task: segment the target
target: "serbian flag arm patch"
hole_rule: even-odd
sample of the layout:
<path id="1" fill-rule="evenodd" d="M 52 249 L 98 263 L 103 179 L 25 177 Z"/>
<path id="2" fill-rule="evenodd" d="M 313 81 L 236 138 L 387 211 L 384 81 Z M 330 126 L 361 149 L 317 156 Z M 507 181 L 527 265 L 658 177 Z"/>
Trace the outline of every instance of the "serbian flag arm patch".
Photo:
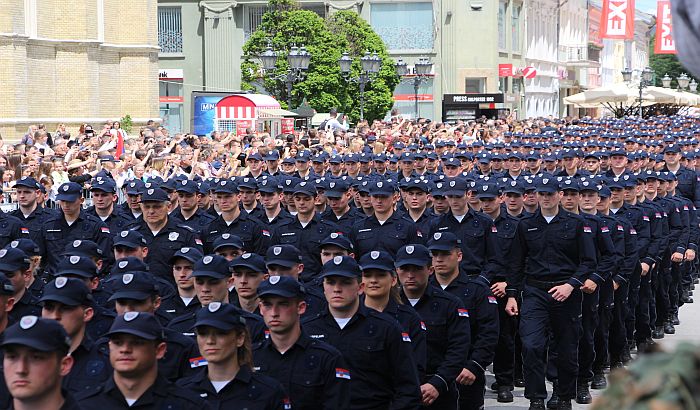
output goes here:
<path id="1" fill-rule="evenodd" d="M 405 332 L 402 332 L 402 340 L 405 342 L 411 342 L 411 339 L 409 333 Z"/>
<path id="2" fill-rule="evenodd" d="M 208 364 L 207 360 L 201 356 L 199 357 L 190 358 L 189 360 L 190 366 L 191 368 L 195 368 L 207 365 Z"/>
<path id="3" fill-rule="evenodd" d="M 104 233 L 109 234 L 110 232 L 109 228 L 107 227 L 101 227 L 101 232 Z"/>
<path id="4" fill-rule="evenodd" d="M 469 311 L 466 309 L 458 308 L 460 309 L 457 309 L 458 316 L 463 317 L 469 317 Z"/>
<path id="5" fill-rule="evenodd" d="M 342 368 L 336 368 L 336 378 L 338 378 L 350 380 L 351 378 L 349 370 Z"/>

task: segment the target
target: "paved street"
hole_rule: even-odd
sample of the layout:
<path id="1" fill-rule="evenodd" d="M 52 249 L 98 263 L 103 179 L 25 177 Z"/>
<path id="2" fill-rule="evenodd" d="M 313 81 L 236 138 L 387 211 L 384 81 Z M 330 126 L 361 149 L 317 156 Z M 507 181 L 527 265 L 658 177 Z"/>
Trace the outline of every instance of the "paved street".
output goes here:
<path id="1" fill-rule="evenodd" d="M 665 349 L 673 349 L 678 343 L 686 341 L 695 342 L 700 342 L 700 303 L 696 303 L 682 307 L 680 313 L 681 325 L 676 327 L 676 335 L 667 335 L 660 342 Z M 497 407 L 503 409 L 527 409 L 529 405 L 529 401 L 524 398 L 524 388 L 516 388 L 514 392 L 515 400 L 513 403 L 498 403 L 496 400 L 496 393 L 492 391 L 488 388 L 494 380 L 492 374 L 489 374 L 487 381 L 487 386 L 485 406 L 487 408 Z M 574 409 L 585 409 L 591 407 L 587 405 L 579 405 L 574 402 Z M 600 394 L 600 391 L 591 390 L 592 395 L 595 397 Z M 548 390 L 551 394 L 551 384 L 548 383 Z"/>

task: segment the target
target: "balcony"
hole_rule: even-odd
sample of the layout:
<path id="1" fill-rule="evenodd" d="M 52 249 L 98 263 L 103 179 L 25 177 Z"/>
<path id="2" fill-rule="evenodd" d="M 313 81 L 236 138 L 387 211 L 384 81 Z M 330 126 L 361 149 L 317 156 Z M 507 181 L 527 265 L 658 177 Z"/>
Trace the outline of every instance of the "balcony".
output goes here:
<path id="1" fill-rule="evenodd" d="M 560 63 L 564 64 L 568 67 L 596 67 L 600 66 L 600 48 L 589 46 L 558 46 L 558 58 Z"/>

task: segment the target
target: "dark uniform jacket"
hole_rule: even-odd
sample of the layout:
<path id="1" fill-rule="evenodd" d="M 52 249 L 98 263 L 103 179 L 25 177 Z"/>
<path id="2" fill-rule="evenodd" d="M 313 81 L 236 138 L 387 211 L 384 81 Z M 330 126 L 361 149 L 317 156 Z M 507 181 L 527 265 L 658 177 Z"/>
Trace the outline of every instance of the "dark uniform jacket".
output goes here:
<path id="1" fill-rule="evenodd" d="M 166 225 L 154 236 L 147 224 L 144 221 L 137 229 L 145 238 L 149 250 L 148 254 L 144 260 L 148 265 L 152 274 L 173 282 L 172 269 L 168 262 L 175 253 L 184 247 L 193 247 L 202 250 L 201 246 L 201 242 L 192 229 L 179 224 L 177 220 L 169 217 Z"/>

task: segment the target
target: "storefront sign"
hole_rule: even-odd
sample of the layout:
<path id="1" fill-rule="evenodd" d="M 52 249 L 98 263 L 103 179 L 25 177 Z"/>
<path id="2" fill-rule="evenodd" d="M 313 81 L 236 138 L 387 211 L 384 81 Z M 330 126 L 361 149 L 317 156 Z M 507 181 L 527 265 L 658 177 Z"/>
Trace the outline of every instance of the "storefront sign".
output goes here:
<path id="1" fill-rule="evenodd" d="M 504 102 L 504 98 L 503 94 L 445 94 L 444 97 L 444 103 L 448 105 L 481 104 L 502 103 Z"/>
<path id="2" fill-rule="evenodd" d="M 159 80 L 182 81 L 184 78 L 184 69 L 160 69 L 159 72 Z"/>
<path id="3" fill-rule="evenodd" d="M 513 64 L 500 64 L 499 63 L 498 68 L 499 77 L 509 77 L 513 76 Z"/>

